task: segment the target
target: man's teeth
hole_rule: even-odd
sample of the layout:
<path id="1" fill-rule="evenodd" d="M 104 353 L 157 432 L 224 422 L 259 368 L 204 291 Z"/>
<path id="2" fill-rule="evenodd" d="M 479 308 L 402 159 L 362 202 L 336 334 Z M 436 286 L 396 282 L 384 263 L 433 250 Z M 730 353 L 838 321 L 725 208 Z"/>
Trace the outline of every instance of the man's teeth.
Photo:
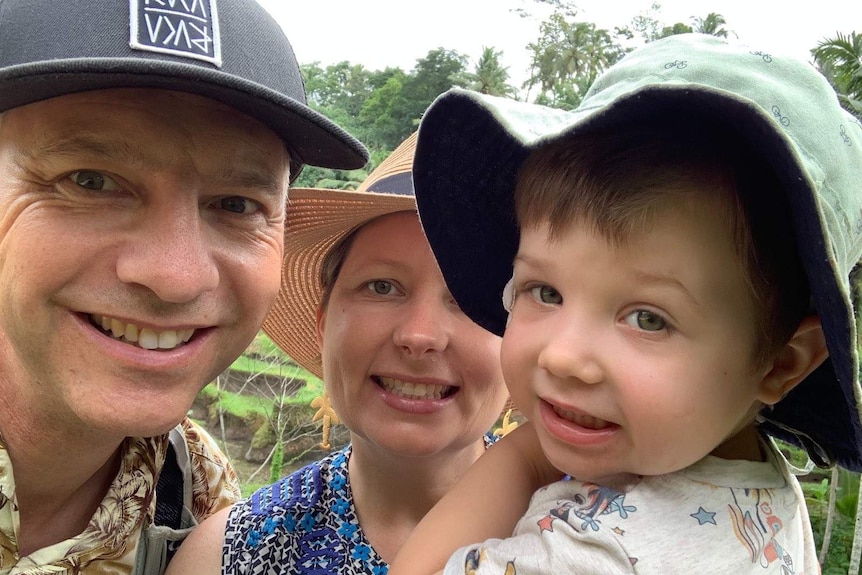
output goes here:
<path id="1" fill-rule="evenodd" d="M 158 332 L 148 328 L 140 328 L 132 323 L 126 324 L 114 318 L 92 314 L 91 319 L 95 326 L 100 326 L 106 334 L 123 341 L 136 344 L 140 347 L 150 350 L 157 349 L 172 349 L 184 343 L 188 342 L 194 333 L 195 329 L 175 330 L 167 330 Z"/>
<path id="2" fill-rule="evenodd" d="M 600 430 L 608 427 L 612 424 L 604 420 L 594 417 L 573 412 L 554 406 L 553 411 L 560 417 L 575 424 L 588 429 Z"/>
<path id="3" fill-rule="evenodd" d="M 391 394 L 413 399 L 441 399 L 447 395 L 452 388 L 451 386 L 432 384 L 416 383 L 383 377 L 378 378 L 382 387 Z"/>

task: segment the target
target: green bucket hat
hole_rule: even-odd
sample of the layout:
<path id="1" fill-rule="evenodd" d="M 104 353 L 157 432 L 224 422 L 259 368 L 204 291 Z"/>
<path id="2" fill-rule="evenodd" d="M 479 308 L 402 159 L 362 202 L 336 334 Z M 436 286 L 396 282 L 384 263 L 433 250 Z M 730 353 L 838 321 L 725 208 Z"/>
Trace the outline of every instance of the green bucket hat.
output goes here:
<path id="1" fill-rule="evenodd" d="M 762 154 L 779 178 L 786 198 L 815 307 L 821 318 L 831 357 L 763 417 L 762 430 L 806 449 L 814 462 L 822 466 L 837 464 L 854 471 L 862 471 L 862 429 L 856 321 L 851 296 L 850 274 L 862 256 L 862 122 L 841 108 L 830 84 L 809 64 L 707 35 L 687 33 L 656 41 L 632 52 L 597 79 L 578 108 L 570 112 L 454 89 L 440 96 L 427 110 L 420 125 L 413 175 L 419 216 L 449 288 L 464 312 L 477 323 L 498 335 L 504 332 L 507 316 L 500 299 L 518 247 L 519 235 L 512 197 L 519 168 L 531 151 L 558 138 L 589 129 L 624 129 L 634 121 L 684 110 L 727 123 Z"/>

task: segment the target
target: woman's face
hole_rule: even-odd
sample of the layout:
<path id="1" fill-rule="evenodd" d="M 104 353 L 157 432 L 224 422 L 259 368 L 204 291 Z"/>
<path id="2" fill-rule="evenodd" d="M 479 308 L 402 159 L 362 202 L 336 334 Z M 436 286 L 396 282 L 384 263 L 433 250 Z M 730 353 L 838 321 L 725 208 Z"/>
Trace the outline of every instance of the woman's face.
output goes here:
<path id="1" fill-rule="evenodd" d="M 478 441 L 494 423 L 507 397 L 499 362 L 500 339 L 475 324 L 462 313 L 447 288 L 414 212 L 400 212 L 375 219 L 358 231 L 344 261 L 325 309 L 318 316 L 318 333 L 326 387 L 337 414 L 353 435 L 395 455 L 424 456 L 462 449 Z"/>

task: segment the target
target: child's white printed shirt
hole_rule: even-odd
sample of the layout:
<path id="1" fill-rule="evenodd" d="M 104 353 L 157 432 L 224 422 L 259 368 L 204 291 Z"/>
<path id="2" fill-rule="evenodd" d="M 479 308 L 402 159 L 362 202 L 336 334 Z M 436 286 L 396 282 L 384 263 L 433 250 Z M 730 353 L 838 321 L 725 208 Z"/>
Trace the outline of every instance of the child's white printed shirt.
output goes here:
<path id="1" fill-rule="evenodd" d="M 512 539 L 494 540 L 460 549 L 447 563 L 445 575 L 527 575 L 564 573 L 593 574 L 746 574 L 817 575 L 820 571 L 807 511 L 799 484 L 782 455 L 770 445 L 768 462 L 730 461 L 709 456 L 688 468 L 672 474 L 637 478 L 629 485 L 615 489 L 571 479 L 553 484 L 534 493 L 527 513 L 517 525 Z"/>

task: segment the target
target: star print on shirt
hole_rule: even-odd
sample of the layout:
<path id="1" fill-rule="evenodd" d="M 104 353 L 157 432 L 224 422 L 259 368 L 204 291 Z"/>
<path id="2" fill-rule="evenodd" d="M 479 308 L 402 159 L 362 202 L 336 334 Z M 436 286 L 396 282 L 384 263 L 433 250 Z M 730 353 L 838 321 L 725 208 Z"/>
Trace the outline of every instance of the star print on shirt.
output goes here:
<path id="1" fill-rule="evenodd" d="M 553 532 L 553 522 L 555 518 L 549 514 L 538 521 L 537 520 L 537 524 L 540 528 L 540 533 L 546 531 Z"/>
<path id="2" fill-rule="evenodd" d="M 689 515 L 697 520 L 699 525 L 703 525 L 707 523 L 712 523 L 713 525 L 717 525 L 715 518 L 716 512 L 709 512 L 705 510 L 700 506 L 698 512 Z"/>

